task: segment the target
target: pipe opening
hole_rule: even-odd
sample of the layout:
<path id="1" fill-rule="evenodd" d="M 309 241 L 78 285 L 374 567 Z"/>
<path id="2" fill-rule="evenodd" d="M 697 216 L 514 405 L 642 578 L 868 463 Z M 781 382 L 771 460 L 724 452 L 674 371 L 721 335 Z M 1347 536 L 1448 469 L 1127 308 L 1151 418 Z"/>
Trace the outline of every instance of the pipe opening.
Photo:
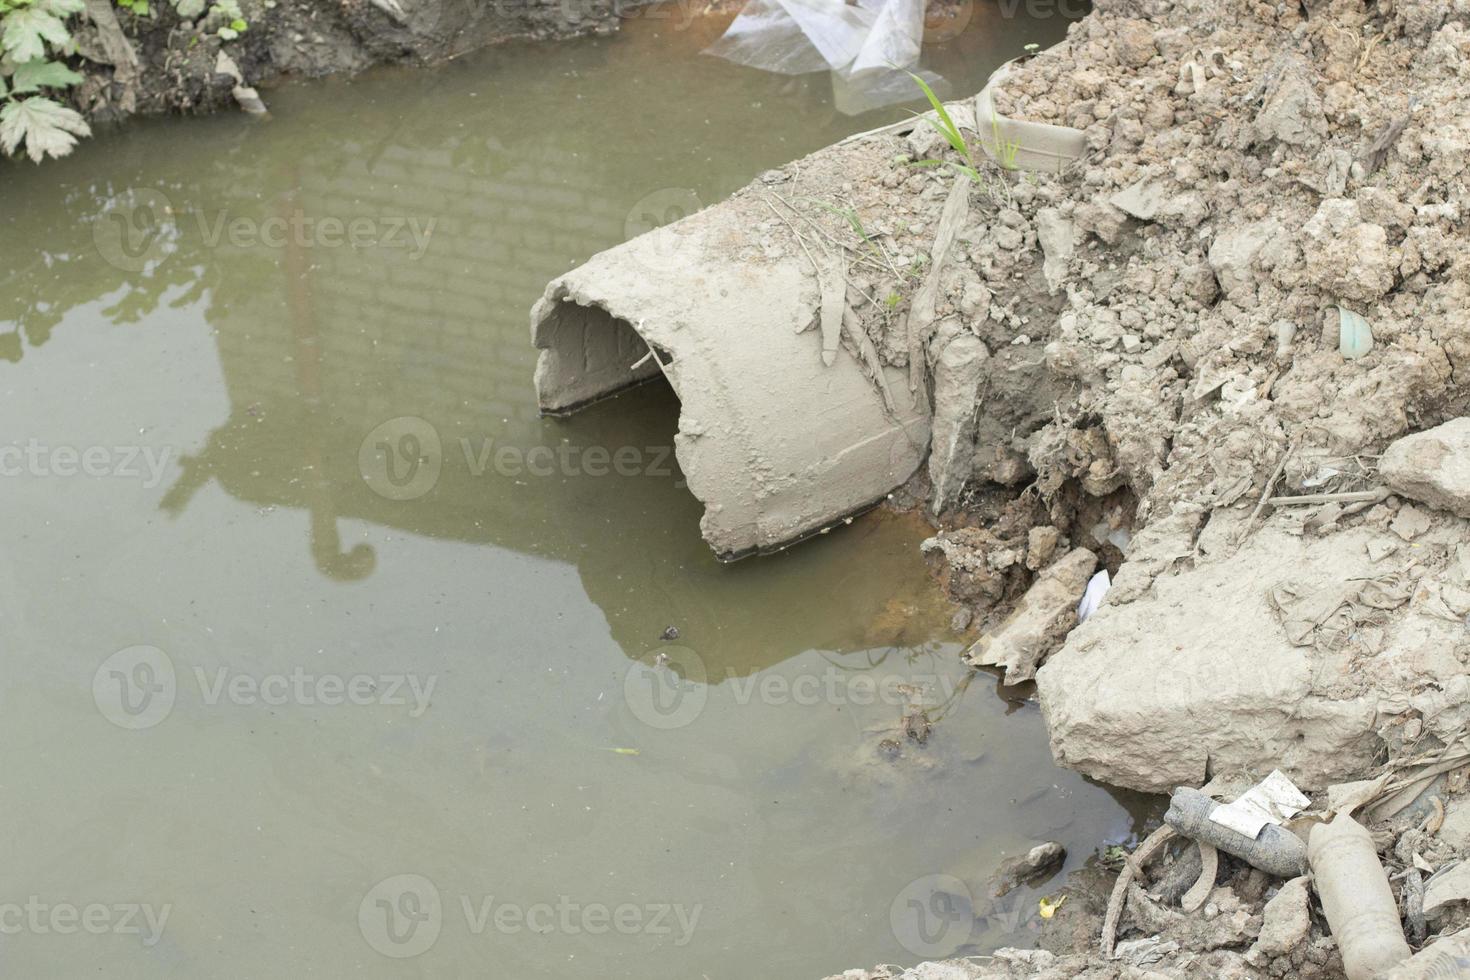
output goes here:
<path id="1" fill-rule="evenodd" d="M 654 345 L 653 350 L 631 323 L 598 306 L 586 306 L 561 298 L 537 326 L 537 341 L 544 351 L 536 370 L 541 413 L 554 416 L 566 415 L 632 387 L 663 376 L 662 367 L 672 362 L 670 352 Z"/>

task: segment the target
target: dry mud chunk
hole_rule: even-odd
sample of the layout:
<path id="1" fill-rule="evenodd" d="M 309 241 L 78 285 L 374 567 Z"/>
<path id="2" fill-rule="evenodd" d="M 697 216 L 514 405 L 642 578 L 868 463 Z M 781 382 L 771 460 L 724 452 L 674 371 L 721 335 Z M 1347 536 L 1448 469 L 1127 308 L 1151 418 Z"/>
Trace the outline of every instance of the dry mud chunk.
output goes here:
<path id="1" fill-rule="evenodd" d="M 1330 199 L 1323 202 L 1302 230 L 1315 244 L 1307 249 L 1306 263 L 1308 279 L 1328 293 L 1351 300 L 1372 301 L 1384 295 L 1393 285 L 1396 264 L 1388 248 L 1386 231 L 1381 225 L 1361 221 L 1358 202 L 1340 199 Z"/>
<path id="2" fill-rule="evenodd" d="M 1041 573 L 1010 618 L 991 636 L 981 639 L 966 657 L 972 664 L 1005 667 L 1005 684 L 1015 684 L 1033 678 L 1037 667 L 1061 642 L 1076 623 L 1076 607 L 1097 564 L 1097 556 L 1088 549 L 1078 548 Z"/>
<path id="3" fill-rule="evenodd" d="M 1307 885 L 1307 878 L 1303 876 L 1289 880 L 1265 906 L 1261 931 L 1252 952 L 1274 957 L 1287 953 L 1306 940 L 1310 927 Z"/>
<path id="4" fill-rule="evenodd" d="M 1257 141 L 1275 140 L 1295 146 L 1315 146 L 1327 135 L 1328 128 L 1322 102 L 1316 91 L 1308 68 L 1301 59 L 1293 55 L 1286 55 L 1273 66 L 1274 78 L 1268 85 L 1263 104 L 1253 123 L 1253 132 Z"/>
<path id="5" fill-rule="evenodd" d="M 1459 418 L 1432 429 L 1405 437 L 1391 444 L 1380 460 L 1379 473 L 1391 488 L 1407 496 L 1462 517 L 1470 517 L 1470 418 Z"/>
<path id="6" fill-rule="evenodd" d="M 1284 233 L 1281 223 L 1272 217 L 1227 230 L 1219 235 L 1211 245 L 1208 255 L 1208 261 L 1222 290 L 1228 298 L 1238 302 L 1254 300 L 1257 282 L 1264 277 L 1257 271 L 1257 261 L 1270 243 L 1281 238 Z"/>
<path id="7" fill-rule="evenodd" d="M 972 468 L 975 439 L 975 402 L 989 352 L 980 339 L 967 332 L 954 331 L 940 354 L 935 367 L 934 414 L 929 472 L 934 488 L 934 511 L 940 512 L 957 498 Z"/>
<path id="8" fill-rule="evenodd" d="M 1130 67 L 1140 67 L 1147 64 L 1156 53 L 1153 29 L 1144 21 L 1132 19 L 1118 21 L 1115 27 L 1114 48 L 1119 64 Z"/>
<path id="9" fill-rule="evenodd" d="M 1324 539 L 1304 539 L 1274 525 L 1255 531 L 1236 553 L 1159 573 L 1146 593 L 1126 603 L 1108 602 L 1076 630 L 1037 673 L 1038 694 L 1050 728 L 1053 753 L 1060 763 L 1106 782 L 1150 792 L 1164 792 L 1179 784 L 1199 785 L 1210 769 L 1282 770 L 1309 789 L 1356 776 L 1371 766 L 1380 741 L 1374 732 L 1379 700 L 1375 695 L 1321 690 L 1319 653 L 1291 644 L 1267 595 L 1271 584 L 1301 581 L 1304 570 L 1340 578 L 1375 575 L 1364 545 L 1376 532 L 1356 528 Z"/>

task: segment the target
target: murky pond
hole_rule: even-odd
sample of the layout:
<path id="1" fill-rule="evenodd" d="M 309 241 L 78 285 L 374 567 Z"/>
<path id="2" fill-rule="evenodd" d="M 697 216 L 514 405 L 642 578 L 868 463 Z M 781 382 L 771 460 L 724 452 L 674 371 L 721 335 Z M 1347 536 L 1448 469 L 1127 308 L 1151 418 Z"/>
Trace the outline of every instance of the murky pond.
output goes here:
<path id="1" fill-rule="evenodd" d="M 668 389 L 642 388 L 564 422 L 536 417 L 526 312 L 549 278 L 694 198 L 712 202 L 767 168 L 898 113 L 849 118 L 832 111 L 827 79 L 766 76 L 696 54 L 719 27 L 639 17 L 619 38 L 492 50 L 431 72 L 397 71 L 268 92 L 275 117 L 154 121 L 96 139 L 61 163 L 4 166 L 0 222 L 8 248 L 0 306 L 0 487 L 6 518 L 0 557 L 0 736 L 10 748 L 0 783 L 0 967 L 7 976 L 402 976 L 814 978 L 854 965 L 1028 941 L 1036 925 L 1036 889 L 959 910 L 932 887 L 934 874 L 983 873 L 1031 839 L 1063 840 L 1073 869 L 1133 827 L 1123 799 L 1052 766 L 1035 704 L 999 696 L 993 677 L 960 670 L 948 615 L 917 554 L 922 522 L 878 513 L 778 556 L 722 567 L 708 553 L 670 451 L 677 407 Z M 1062 21 L 1011 20 L 979 5 L 965 34 L 931 49 L 931 65 L 971 91 L 1001 59 L 1061 35 Z M 901 731 L 917 707 L 937 723 L 923 747 Z"/>

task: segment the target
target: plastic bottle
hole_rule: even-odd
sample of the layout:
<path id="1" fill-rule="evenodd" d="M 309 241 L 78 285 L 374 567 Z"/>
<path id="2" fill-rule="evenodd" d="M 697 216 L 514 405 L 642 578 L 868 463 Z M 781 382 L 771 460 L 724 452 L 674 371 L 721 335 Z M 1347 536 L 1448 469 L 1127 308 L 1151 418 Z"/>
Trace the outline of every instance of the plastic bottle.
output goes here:
<path id="1" fill-rule="evenodd" d="M 1195 789 L 1179 786 L 1173 794 L 1164 820 L 1178 832 L 1195 840 L 1206 842 L 1227 853 L 1240 858 L 1255 867 L 1279 877 L 1294 878 L 1306 871 L 1306 846 L 1300 838 L 1286 828 L 1268 823 L 1254 840 L 1230 828 L 1208 820 L 1209 814 L 1221 804 Z"/>
<path id="2" fill-rule="evenodd" d="M 1310 833 L 1307 856 L 1329 926 L 1341 952 L 1345 972 L 1349 980 L 1371 980 L 1407 959 L 1412 954 L 1404 936 L 1396 902 L 1370 834 L 1348 814 L 1340 814 L 1329 824 L 1317 824 Z"/>

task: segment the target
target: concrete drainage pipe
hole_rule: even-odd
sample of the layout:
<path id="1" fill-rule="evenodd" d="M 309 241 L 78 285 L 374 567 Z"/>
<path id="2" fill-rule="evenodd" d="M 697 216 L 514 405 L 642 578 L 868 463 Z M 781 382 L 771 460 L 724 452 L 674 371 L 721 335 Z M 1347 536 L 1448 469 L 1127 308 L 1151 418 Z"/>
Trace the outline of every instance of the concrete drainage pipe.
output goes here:
<path id="1" fill-rule="evenodd" d="M 727 202 L 609 249 L 550 283 L 532 312 L 533 342 L 540 352 L 534 378 L 543 413 L 565 414 L 663 373 L 682 403 L 675 451 L 691 492 L 706 506 L 700 531 L 724 561 L 779 549 L 873 506 L 914 473 L 927 452 L 930 426 L 927 397 L 912 397 L 905 373 L 890 366 L 868 374 L 853 351 L 857 337 L 840 346 L 832 336 L 833 290 L 820 288 L 810 263 L 804 257 L 771 259 L 755 247 L 749 221 Z M 836 316 L 843 318 L 839 289 Z"/>

